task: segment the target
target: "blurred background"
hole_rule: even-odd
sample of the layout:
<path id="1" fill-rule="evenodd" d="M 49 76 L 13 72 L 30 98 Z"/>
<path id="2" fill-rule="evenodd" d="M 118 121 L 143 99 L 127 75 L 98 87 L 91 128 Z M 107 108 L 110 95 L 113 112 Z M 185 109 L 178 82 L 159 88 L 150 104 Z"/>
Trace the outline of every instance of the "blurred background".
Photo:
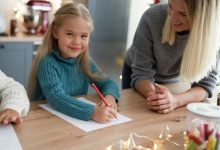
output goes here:
<path id="1" fill-rule="evenodd" d="M 139 22 L 141 16 L 145 10 L 155 3 L 160 2 L 157 0 L 1 0 L 2 5 L 0 7 L 0 35 L 3 37 L 0 37 L 0 69 L 8 75 L 13 77 L 16 80 L 25 85 L 27 84 L 27 80 L 33 58 L 36 52 L 37 47 L 42 43 L 43 34 L 44 34 L 49 23 L 53 18 L 54 13 L 60 6 L 63 3 L 74 1 L 82 3 L 88 8 L 93 18 L 95 30 L 92 34 L 90 44 L 90 54 L 100 67 L 117 83 L 119 88 L 121 87 L 121 73 L 124 57 L 126 50 L 131 45 L 135 31 Z M 20 51 L 18 51 L 19 45 L 20 47 Z"/>

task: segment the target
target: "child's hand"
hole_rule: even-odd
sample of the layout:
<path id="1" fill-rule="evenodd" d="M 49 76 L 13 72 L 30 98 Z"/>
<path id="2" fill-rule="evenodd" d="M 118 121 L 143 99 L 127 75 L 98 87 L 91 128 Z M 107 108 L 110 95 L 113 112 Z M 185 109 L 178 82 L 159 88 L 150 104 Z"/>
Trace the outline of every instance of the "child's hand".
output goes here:
<path id="1" fill-rule="evenodd" d="M 113 119 L 117 117 L 117 113 L 113 108 L 105 106 L 98 106 L 98 104 L 93 113 L 92 120 L 93 120 L 100 123 L 104 123 L 108 122 Z"/>
<path id="2" fill-rule="evenodd" d="M 15 111 L 11 109 L 6 109 L 1 112 L 0 113 L 0 124 L 6 125 L 10 123 L 14 123 L 19 124 L 17 123 L 22 123 L 23 121 L 18 112 Z"/>
<path id="3" fill-rule="evenodd" d="M 115 98 L 111 95 L 106 95 L 105 98 L 107 102 L 110 106 L 112 108 L 116 111 L 117 111 L 117 104 Z M 102 102 L 102 106 L 105 106 L 104 103 L 105 102 Z"/>

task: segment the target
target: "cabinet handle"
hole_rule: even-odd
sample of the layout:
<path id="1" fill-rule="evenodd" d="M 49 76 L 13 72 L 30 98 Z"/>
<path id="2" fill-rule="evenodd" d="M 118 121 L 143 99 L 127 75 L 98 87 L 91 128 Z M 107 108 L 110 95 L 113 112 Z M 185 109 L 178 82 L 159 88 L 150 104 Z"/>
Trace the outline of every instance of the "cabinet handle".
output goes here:
<path id="1" fill-rule="evenodd" d="M 4 49 L 6 47 L 4 45 L 0 45 L 0 49 Z"/>

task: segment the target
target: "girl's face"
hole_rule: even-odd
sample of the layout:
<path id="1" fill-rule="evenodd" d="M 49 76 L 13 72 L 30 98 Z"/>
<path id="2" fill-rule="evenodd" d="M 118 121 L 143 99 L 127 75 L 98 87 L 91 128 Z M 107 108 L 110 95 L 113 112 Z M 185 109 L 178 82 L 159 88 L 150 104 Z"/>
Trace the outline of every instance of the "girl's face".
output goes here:
<path id="1" fill-rule="evenodd" d="M 190 29 L 189 20 L 188 22 L 187 16 L 187 12 L 185 0 L 169 0 L 168 5 L 169 5 L 168 8 L 168 13 L 171 19 L 171 23 L 173 27 L 176 32 L 186 31 Z"/>
<path id="2" fill-rule="evenodd" d="M 58 44 L 60 51 L 60 55 L 65 58 L 73 58 L 77 57 L 82 53 L 88 49 L 90 33 L 90 29 L 89 25 L 87 21 L 79 17 L 75 17 L 77 18 L 70 18 L 66 19 L 63 23 L 59 28 L 55 27 L 54 28 L 53 33 L 53 37 L 58 40 Z"/>

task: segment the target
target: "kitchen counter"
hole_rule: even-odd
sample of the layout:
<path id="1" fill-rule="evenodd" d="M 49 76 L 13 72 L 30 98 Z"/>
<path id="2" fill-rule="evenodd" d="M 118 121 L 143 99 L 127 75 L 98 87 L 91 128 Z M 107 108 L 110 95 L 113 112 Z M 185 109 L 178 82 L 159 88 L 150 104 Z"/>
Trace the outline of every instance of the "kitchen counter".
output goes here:
<path id="1" fill-rule="evenodd" d="M 40 44 L 41 44 L 43 39 L 43 35 L 26 35 L 21 33 L 15 36 L 4 36 L 0 37 L 0 42 L 32 42 L 39 45 Z"/>

